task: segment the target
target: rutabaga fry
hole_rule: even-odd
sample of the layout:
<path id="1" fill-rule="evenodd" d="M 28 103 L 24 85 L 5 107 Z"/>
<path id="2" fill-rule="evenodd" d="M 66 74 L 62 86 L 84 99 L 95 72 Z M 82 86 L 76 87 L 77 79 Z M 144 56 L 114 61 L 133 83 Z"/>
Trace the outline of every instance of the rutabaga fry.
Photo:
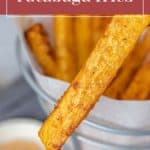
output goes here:
<path id="1" fill-rule="evenodd" d="M 52 56 L 53 54 L 52 48 L 50 43 L 49 40 L 48 36 L 44 28 L 41 24 L 36 24 L 31 27 L 25 32 L 25 37 L 28 44 L 33 54 L 33 55 L 37 61 L 37 62 L 42 69 L 42 70 L 46 75 L 50 76 L 57 77 L 57 69 L 56 64 Z"/>
<path id="2" fill-rule="evenodd" d="M 61 16 L 56 16 L 54 19 L 54 41 L 56 58 L 58 65 L 60 69 L 60 73 L 61 79 L 65 80 L 70 82 L 73 79 L 77 72 L 77 63 L 75 51 L 75 46 L 73 36 L 74 36 L 73 31 L 73 19 L 70 17 L 63 16 L 59 15 Z"/>
<path id="3" fill-rule="evenodd" d="M 101 27 L 102 31 L 105 30 L 106 30 L 107 26 L 108 26 L 112 19 L 112 17 L 108 17 L 102 16 L 103 20 L 102 18 Z"/>
<path id="4" fill-rule="evenodd" d="M 102 35 L 101 30 L 102 32 L 101 27 L 102 18 L 100 17 L 93 17 L 92 20 L 92 30 L 93 44 L 92 42 L 93 46 L 94 49 L 94 47 L 98 41 L 101 36 L 102 36 L 101 33 Z"/>
<path id="5" fill-rule="evenodd" d="M 80 16 L 75 19 L 75 31 L 76 45 L 76 49 L 78 56 L 78 69 L 82 68 L 81 67 L 86 61 L 89 55 L 92 50 L 92 37 L 91 39 L 92 33 L 92 28 L 91 30 L 92 24 L 92 18 L 89 16 Z"/>
<path id="6" fill-rule="evenodd" d="M 133 79 L 126 90 L 125 91 L 122 95 L 122 97 L 120 98 L 127 100 L 143 100 L 147 99 L 148 95 L 149 97 L 150 87 L 150 60 L 149 62 L 143 65 L 135 75 Z"/>
<path id="7" fill-rule="evenodd" d="M 44 123 L 39 133 L 41 139 L 45 145 L 48 150 L 60 150 L 62 146 L 68 138 L 78 126 L 81 122 L 85 118 L 96 103 L 117 72 L 121 66 L 124 60 L 132 49 L 138 38 L 144 29 L 148 24 L 150 20 L 145 16 L 141 16 L 137 17 L 130 15 L 132 16 L 119 17 L 121 16 L 114 17 L 106 32 L 104 37 L 100 40 L 84 66 L 79 73 L 63 96 L 59 101 L 57 106 L 48 118 Z"/>
<path id="8" fill-rule="evenodd" d="M 92 45 L 93 49 L 96 45 L 99 39 L 102 38 L 103 34 L 104 36 L 104 33 L 108 26 L 111 20 L 111 17 L 107 17 L 107 18 L 103 16 L 98 16 L 100 17 L 93 17 L 92 20 L 92 30 L 91 28 L 92 32 L 93 42 L 93 47 Z"/>
<path id="9" fill-rule="evenodd" d="M 132 79 L 134 74 L 140 66 L 144 60 L 146 56 L 150 50 L 150 30 L 148 30 L 143 39 L 137 43 L 134 49 L 131 53 L 127 58 L 124 63 L 117 75 L 116 77 L 110 85 L 104 94 L 110 97 L 119 99 L 122 97 L 120 97 L 124 92 L 125 89 L 128 85 Z"/>

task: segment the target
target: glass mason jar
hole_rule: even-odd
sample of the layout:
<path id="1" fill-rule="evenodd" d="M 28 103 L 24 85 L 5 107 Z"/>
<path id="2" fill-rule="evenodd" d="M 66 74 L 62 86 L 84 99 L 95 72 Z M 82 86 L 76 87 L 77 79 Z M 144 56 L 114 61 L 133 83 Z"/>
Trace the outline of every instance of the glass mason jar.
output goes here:
<path id="1" fill-rule="evenodd" d="M 79 127 L 68 141 L 63 148 L 65 150 L 119 150 L 150 150 L 150 128 L 145 130 L 146 129 L 137 129 L 131 128 L 133 129 L 126 128 L 117 124 L 109 122 L 110 121 L 106 121 L 101 117 L 106 114 L 97 114 L 93 118 L 93 114 L 98 112 L 94 109 L 91 115 L 90 115 L 83 121 Z M 24 77 L 35 93 L 37 94 L 38 100 L 46 114 L 47 115 L 49 115 L 49 113 L 54 107 L 54 106 L 57 102 L 55 97 L 49 95 L 44 91 L 42 89 L 37 82 L 30 66 L 25 59 L 19 39 L 17 39 L 16 45 L 17 53 L 17 57 L 20 67 L 22 73 Z M 99 106 L 98 104 L 97 109 L 102 109 L 100 105 Z M 106 110 L 102 110 L 107 112 L 111 107 Z M 115 99 L 112 103 L 112 106 L 114 102 L 115 104 Z"/>

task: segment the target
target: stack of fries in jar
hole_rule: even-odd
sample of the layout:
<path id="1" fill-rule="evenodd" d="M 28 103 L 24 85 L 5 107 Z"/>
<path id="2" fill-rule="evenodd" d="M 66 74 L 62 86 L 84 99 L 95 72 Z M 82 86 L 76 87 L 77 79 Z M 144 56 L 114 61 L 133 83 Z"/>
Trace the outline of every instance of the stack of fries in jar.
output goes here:
<path id="1" fill-rule="evenodd" d="M 83 16 L 73 17 L 59 15 L 54 17 L 54 42 L 52 45 L 48 34 L 42 24 L 36 24 L 30 27 L 25 33 L 25 37 L 28 45 L 36 61 L 45 75 L 66 81 L 71 83 L 71 85 L 59 101 L 57 106 L 45 122 L 42 127 L 39 134 L 43 142 L 48 150 L 59 150 L 68 138 L 88 114 L 89 112 L 94 106 L 101 95 L 105 95 L 114 99 L 123 100 L 148 100 L 150 97 L 150 31 L 148 27 L 150 23 L 150 16 L 146 15 L 140 16 L 128 15 L 124 16 L 100 17 Z"/>

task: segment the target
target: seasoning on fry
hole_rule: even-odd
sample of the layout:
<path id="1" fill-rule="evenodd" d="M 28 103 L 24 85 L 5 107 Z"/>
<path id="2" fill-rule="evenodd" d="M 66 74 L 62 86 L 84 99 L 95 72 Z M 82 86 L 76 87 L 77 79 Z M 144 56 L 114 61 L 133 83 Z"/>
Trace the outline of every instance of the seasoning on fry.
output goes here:
<path id="1" fill-rule="evenodd" d="M 62 146 L 68 138 L 85 118 L 96 103 L 116 74 L 118 70 L 129 53 L 133 48 L 138 38 L 146 26 L 150 23 L 150 19 L 146 16 L 140 16 L 136 17 L 131 15 L 132 16 L 120 17 L 114 17 L 107 30 L 104 37 L 100 40 L 84 66 L 74 80 L 64 95 L 59 101 L 57 106 L 48 118 L 44 123 L 40 131 L 39 135 L 48 150 L 60 150 Z"/>

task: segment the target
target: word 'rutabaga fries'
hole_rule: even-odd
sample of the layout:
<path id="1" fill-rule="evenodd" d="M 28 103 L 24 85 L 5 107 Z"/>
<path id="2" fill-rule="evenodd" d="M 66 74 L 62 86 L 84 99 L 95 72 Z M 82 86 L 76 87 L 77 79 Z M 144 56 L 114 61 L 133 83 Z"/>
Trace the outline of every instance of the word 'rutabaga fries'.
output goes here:
<path id="1" fill-rule="evenodd" d="M 143 39 L 137 43 L 134 49 L 129 56 L 128 56 L 123 65 L 118 73 L 118 74 L 111 84 L 110 85 L 104 94 L 110 97 L 120 99 L 122 94 L 123 94 L 125 89 L 131 81 L 133 77 L 134 74 L 141 65 L 149 51 L 150 51 L 150 31 L 149 28 Z"/>
<path id="2" fill-rule="evenodd" d="M 91 31 L 92 23 L 92 18 L 89 16 L 81 16 L 76 18 L 75 19 L 75 33 L 76 43 L 75 47 L 77 51 L 78 57 L 78 69 L 82 68 L 81 67 L 86 61 L 89 55 L 92 50 L 92 37 L 91 39 L 92 33 L 92 29 Z"/>
<path id="3" fill-rule="evenodd" d="M 139 70 L 135 75 L 132 82 L 131 82 L 129 86 L 125 92 L 122 96 L 123 99 L 130 100 L 144 100 L 148 98 L 150 91 L 150 61 L 146 63 L 139 69 Z"/>
<path id="4" fill-rule="evenodd" d="M 90 56 L 85 65 L 81 70 L 64 95 L 60 100 L 58 104 L 54 110 L 45 122 L 42 127 L 40 131 L 39 135 L 43 142 L 46 146 L 47 150 L 59 150 L 68 138 L 78 126 L 84 118 L 88 115 L 89 111 L 93 108 L 97 101 L 111 81 L 116 74 L 118 70 L 121 66 L 124 60 L 132 49 L 138 38 L 144 29 L 148 24 L 150 20 L 147 16 L 140 16 L 136 17 L 131 15 L 131 16 L 120 17 L 118 16 L 113 18 L 104 36 L 98 43 L 96 47 Z"/>
<path id="5" fill-rule="evenodd" d="M 70 82 L 73 79 L 77 72 L 76 59 L 74 42 L 73 35 L 74 37 L 73 30 L 73 20 L 70 16 L 69 18 L 64 16 L 61 16 L 61 15 L 54 18 L 54 35 L 55 41 L 54 39 L 55 45 L 55 50 L 56 58 L 60 71 L 59 70 L 61 79 L 65 80 Z"/>
<path id="6" fill-rule="evenodd" d="M 52 48 L 50 43 L 49 40 L 48 36 L 45 30 L 41 24 L 35 24 L 25 32 L 25 36 L 28 44 L 32 52 L 34 57 L 36 58 L 37 62 L 42 69 L 42 70 L 46 75 L 50 76 L 57 77 L 56 67 L 56 63 L 54 61 L 52 56 L 53 54 Z"/>

